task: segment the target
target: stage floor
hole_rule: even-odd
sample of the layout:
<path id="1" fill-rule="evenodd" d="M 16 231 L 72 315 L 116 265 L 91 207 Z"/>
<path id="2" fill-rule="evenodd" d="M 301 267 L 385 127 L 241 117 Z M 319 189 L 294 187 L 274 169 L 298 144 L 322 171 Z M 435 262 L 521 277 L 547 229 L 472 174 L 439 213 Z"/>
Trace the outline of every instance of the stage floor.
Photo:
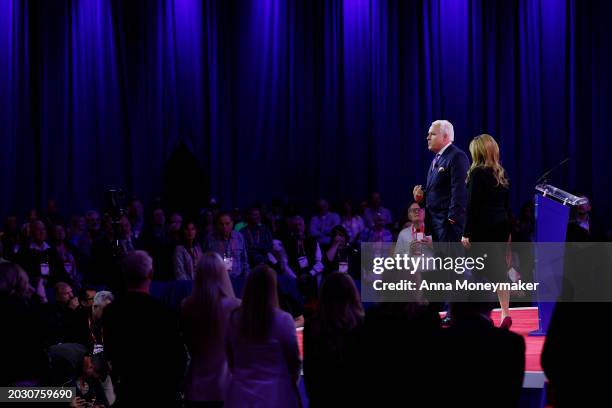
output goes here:
<path id="1" fill-rule="evenodd" d="M 523 386 L 525 388 L 543 388 L 544 384 L 546 380 L 540 363 L 540 359 L 545 338 L 544 336 L 536 337 L 529 337 L 528 332 L 538 329 L 538 312 L 537 307 L 529 307 L 525 308 L 511 308 L 511 315 L 513 322 L 512 331 L 523 336 L 526 344 L 526 359 L 525 376 Z M 500 311 L 497 309 L 493 311 L 492 317 L 497 327 L 500 323 Z"/>
<path id="2" fill-rule="evenodd" d="M 512 331 L 523 336 L 526 344 L 526 364 L 525 375 L 523 385 L 524 388 L 543 388 L 544 384 L 546 380 L 540 364 L 540 359 L 545 337 L 529 337 L 528 332 L 538 329 L 538 314 L 537 307 L 528 307 L 524 308 L 511 308 L 511 315 L 513 322 Z M 493 311 L 492 317 L 497 327 L 500 323 L 500 311 L 497 309 Z M 302 330 L 298 328 L 297 332 L 300 355 L 302 355 Z"/>

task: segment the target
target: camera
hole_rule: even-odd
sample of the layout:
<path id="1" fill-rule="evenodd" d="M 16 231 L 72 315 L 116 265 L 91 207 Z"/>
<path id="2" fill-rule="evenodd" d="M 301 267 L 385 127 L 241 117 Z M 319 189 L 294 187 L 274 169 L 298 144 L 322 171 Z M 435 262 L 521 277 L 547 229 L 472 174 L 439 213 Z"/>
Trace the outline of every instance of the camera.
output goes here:
<path id="1" fill-rule="evenodd" d="M 105 204 L 104 211 L 105 215 L 110 217 L 111 221 L 113 234 L 112 239 L 113 253 L 115 257 L 120 257 L 123 255 L 120 247 L 121 233 L 121 218 L 127 214 L 126 203 L 126 195 L 123 189 L 116 187 L 110 187 L 105 190 L 104 199 L 105 197 Z"/>

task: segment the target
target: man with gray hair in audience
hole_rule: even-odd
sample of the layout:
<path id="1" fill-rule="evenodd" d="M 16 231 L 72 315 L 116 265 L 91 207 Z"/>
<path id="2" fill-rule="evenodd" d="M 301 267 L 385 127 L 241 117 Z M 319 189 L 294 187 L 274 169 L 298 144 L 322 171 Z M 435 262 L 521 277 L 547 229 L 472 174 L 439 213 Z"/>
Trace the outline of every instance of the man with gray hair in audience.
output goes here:
<path id="1" fill-rule="evenodd" d="M 112 293 L 108 291 L 100 291 L 96 293 L 93 300 L 92 315 L 94 320 L 101 320 L 104 308 L 114 300 L 114 297 Z"/>
<path id="2" fill-rule="evenodd" d="M 186 362 L 185 349 L 179 333 L 177 317 L 171 310 L 150 295 L 150 287 L 153 275 L 153 260 L 145 251 L 137 250 L 126 254 L 122 262 L 122 268 L 127 288 L 127 293 L 104 309 L 103 320 L 104 346 L 106 356 L 112 366 L 118 407 L 147 406 L 177 406 L 179 384 L 182 379 Z"/>

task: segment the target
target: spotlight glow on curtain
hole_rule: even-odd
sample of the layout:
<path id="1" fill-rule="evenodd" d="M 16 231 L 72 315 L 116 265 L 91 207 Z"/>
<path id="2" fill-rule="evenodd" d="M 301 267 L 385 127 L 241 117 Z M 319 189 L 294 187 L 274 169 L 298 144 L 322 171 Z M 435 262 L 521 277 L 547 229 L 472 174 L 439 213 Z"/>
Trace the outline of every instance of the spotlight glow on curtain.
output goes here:
<path id="1" fill-rule="evenodd" d="M 67 212 L 99 203 L 105 184 L 120 184 L 146 199 L 161 191 L 159 183 L 166 162 L 179 142 L 185 142 L 207 174 L 211 193 L 228 207 L 242 206 L 274 196 L 293 200 L 309 211 L 317 197 L 362 199 L 375 188 L 396 214 L 411 201 L 412 184 L 422 184 L 432 155 L 426 150 L 425 137 L 430 122 L 443 117 L 455 123 L 456 144 L 465 149 L 473 136 L 488 132 L 500 141 L 504 165 L 511 176 L 514 208 L 533 196 L 533 183 L 542 172 L 571 155 L 571 165 L 556 172 L 551 182 L 572 191 L 590 193 L 596 208 L 612 207 L 607 153 L 612 147 L 604 129 L 612 111 L 610 74 L 612 29 L 605 17 L 612 14 L 612 3 L 607 1 L 545 0 L 488 1 L 482 0 L 336 0 L 314 1 L 254 0 L 62 0 L 52 1 L 0 0 L 0 164 L 2 171 L 0 214 L 42 204 L 47 196 L 55 196 Z"/>

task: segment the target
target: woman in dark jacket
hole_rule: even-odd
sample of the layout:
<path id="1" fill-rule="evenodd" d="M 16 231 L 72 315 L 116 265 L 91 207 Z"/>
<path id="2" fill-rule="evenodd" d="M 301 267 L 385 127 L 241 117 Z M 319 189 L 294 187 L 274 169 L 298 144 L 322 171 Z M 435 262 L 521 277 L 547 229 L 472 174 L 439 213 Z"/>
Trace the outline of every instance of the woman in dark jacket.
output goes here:
<path id="1" fill-rule="evenodd" d="M 492 136 L 484 134 L 474 138 L 468 146 L 473 160 L 467 176 L 468 201 L 466 216 L 466 223 L 462 239 L 462 245 L 469 250 L 473 242 L 509 242 L 511 230 L 509 200 L 509 182 L 501 165 L 498 145 Z M 483 274 L 490 282 L 508 282 L 504 246 L 500 244 L 486 251 L 490 253 Z M 502 311 L 502 328 L 510 328 L 512 320 L 509 314 L 509 290 L 498 290 L 497 292 Z"/>

